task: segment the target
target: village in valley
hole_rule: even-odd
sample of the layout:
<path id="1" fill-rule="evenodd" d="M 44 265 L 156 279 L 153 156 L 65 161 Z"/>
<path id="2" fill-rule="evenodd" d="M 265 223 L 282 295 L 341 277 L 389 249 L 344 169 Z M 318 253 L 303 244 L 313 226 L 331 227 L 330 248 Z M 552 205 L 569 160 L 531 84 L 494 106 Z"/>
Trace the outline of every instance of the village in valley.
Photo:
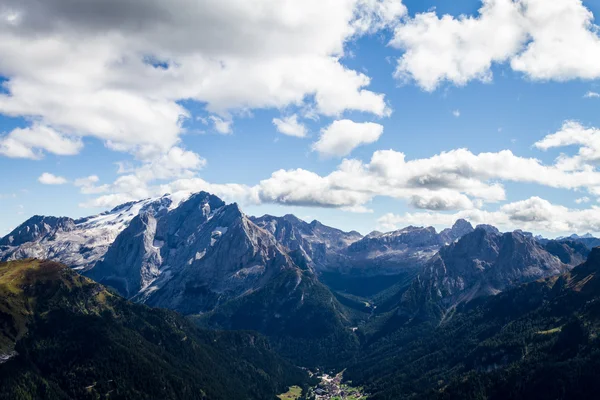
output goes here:
<path id="1" fill-rule="evenodd" d="M 311 376 L 315 376 L 321 380 L 315 387 L 308 388 L 307 393 L 303 394 L 301 388 L 296 386 L 291 387 L 287 393 L 277 396 L 282 400 L 366 400 L 367 396 L 361 388 L 352 387 L 350 382 L 343 382 L 343 371 L 335 375 L 331 375 L 324 373 L 320 375 L 309 372 Z"/>

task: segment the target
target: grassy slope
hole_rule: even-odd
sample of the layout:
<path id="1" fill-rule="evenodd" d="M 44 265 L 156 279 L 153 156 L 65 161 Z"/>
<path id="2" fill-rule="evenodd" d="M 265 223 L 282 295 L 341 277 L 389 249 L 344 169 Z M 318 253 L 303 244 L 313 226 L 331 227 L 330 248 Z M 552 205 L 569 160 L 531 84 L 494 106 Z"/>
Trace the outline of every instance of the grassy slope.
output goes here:
<path id="1" fill-rule="evenodd" d="M 171 311 L 154 309 L 141 305 L 132 304 L 106 291 L 103 287 L 59 264 L 34 259 L 0 264 L 0 291 L 2 318 L 0 329 L 3 351 L 11 350 L 15 339 L 18 355 L 0 366 L 0 399 L 89 399 L 104 398 L 183 399 L 274 399 L 290 385 L 304 383 L 306 375 L 271 352 L 265 338 L 246 332 L 211 332 L 199 330 L 186 319 Z"/>

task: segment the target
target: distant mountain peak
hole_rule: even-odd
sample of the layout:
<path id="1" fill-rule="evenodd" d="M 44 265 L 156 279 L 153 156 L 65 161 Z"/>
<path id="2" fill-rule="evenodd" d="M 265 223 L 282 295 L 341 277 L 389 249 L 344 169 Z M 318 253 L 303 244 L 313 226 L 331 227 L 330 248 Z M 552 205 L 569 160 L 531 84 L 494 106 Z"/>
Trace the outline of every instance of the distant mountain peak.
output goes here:
<path id="1" fill-rule="evenodd" d="M 0 246 L 18 246 L 47 236 L 58 230 L 64 231 L 68 231 L 74 228 L 75 221 L 67 217 L 59 217 L 35 215 L 24 222 L 3 238 L 0 239 Z"/>
<path id="2" fill-rule="evenodd" d="M 441 248 L 439 252 L 426 263 L 403 299 L 406 308 L 414 312 L 433 305 L 438 308 L 436 312 L 438 318 L 442 318 L 448 310 L 460 304 L 482 296 L 494 295 L 512 286 L 563 273 L 569 270 L 572 265 L 564 264 L 553 252 L 558 251 L 556 248 L 551 252 L 529 234 L 518 231 L 500 234 L 494 229 L 477 227 L 474 231 L 463 236 L 455 242 Z M 572 255 L 564 255 L 565 259 L 576 261 L 580 259 Z M 561 252 L 567 251 L 562 247 Z"/>
<path id="3" fill-rule="evenodd" d="M 476 230 L 483 230 L 489 233 L 497 235 L 500 235 L 501 233 L 495 226 L 487 224 L 480 224 L 475 227 Z"/>
<path id="4" fill-rule="evenodd" d="M 287 214 L 282 217 L 285 220 L 295 223 L 307 223 L 301 219 L 297 217 L 293 214 Z M 314 220 L 313 222 L 315 222 Z"/>
<path id="5" fill-rule="evenodd" d="M 459 219 L 457 220 L 456 220 L 452 227 L 452 229 L 469 229 L 470 227 L 471 231 L 473 228 L 471 224 L 471 223 L 464 219 Z"/>
<path id="6" fill-rule="evenodd" d="M 375 230 L 365 236 L 365 238 L 373 238 L 378 237 L 384 234 L 383 233 L 383 232 Z"/>
<path id="7" fill-rule="evenodd" d="M 458 219 L 451 228 L 445 229 L 441 232 L 440 231 L 440 236 L 445 243 L 450 243 L 456 240 L 473 231 L 473 226 L 469 222 L 464 219 Z"/>

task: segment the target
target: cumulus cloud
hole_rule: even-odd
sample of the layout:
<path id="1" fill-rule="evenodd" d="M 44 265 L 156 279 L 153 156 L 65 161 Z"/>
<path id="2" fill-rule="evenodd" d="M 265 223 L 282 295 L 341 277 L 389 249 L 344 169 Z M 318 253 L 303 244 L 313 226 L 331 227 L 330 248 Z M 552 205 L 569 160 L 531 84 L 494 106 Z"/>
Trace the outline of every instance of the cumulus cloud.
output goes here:
<path id="1" fill-rule="evenodd" d="M 359 190 L 353 190 L 352 188 L 338 187 L 332 183 L 330 176 L 326 177 L 322 177 L 315 173 L 301 169 L 294 170 L 281 170 L 277 171 L 268 179 L 261 181 L 257 188 L 261 202 L 301 206 L 333 207 L 337 208 L 358 206 L 368 202 L 371 196 L 367 193 L 363 193 Z"/>
<path id="2" fill-rule="evenodd" d="M 78 153 L 83 146 L 82 141 L 78 138 L 66 136 L 47 126 L 35 124 L 27 128 L 17 128 L 6 135 L 0 137 L 0 154 L 12 158 L 21 158 L 38 159 L 42 158 L 45 152 L 60 155 L 73 155 Z"/>
<path id="3" fill-rule="evenodd" d="M 566 121 L 558 132 L 546 136 L 541 140 L 535 143 L 534 146 L 542 150 L 548 150 L 552 148 L 561 148 L 571 146 L 575 146 L 579 147 L 578 153 L 574 156 L 561 155 L 557 160 L 558 167 L 565 170 L 582 170 L 589 168 L 589 164 L 597 165 L 600 160 L 600 130 L 592 127 L 586 127 L 576 121 Z"/>
<path id="4" fill-rule="evenodd" d="M 555 232 L 586 232 L 591 231 L 600 232 L 600 208 L 594 206 L 588 209 L 579 210 L 553 204 L 546 200 L 538 197 L 532 197 L 526 200 L 509 203 L 494 211 L 486 211 L 477 209 L 460 211 L 456 213 L 421 212 L 413 213 L 407 213 L 402 215 L 386 214 L 377 221 L 382 229 L 392 229 L 409 224 L 443 226 L 448 226 L 461 217 L 475 224 L 491 224 L 506 230 L 522 229 L 534 231 Z"/>
<path id="5" fill-rule="evenodd" d="M 492 79 L 491 67 L 495 63 L 510 63 L 511 68 L 535 80 L 595 79 L 600 77 L 600 41 L 597 28 L 593 23 L 593 15 L 580 0 L 483 0 L 478 15 L 453 17 L 449 15 L 439 17 L 435 11 L 419 13 L 396 27 L 391 45 L 404 51 L 398 62 L 395 74 L 397 78 L 406 81 L 414 80 L 427 91 L 435 90 L 442 82 L 447 81 L 457 85 L 463 85 L 472 80 L 487 82 Z"/>
<path id="6" fill-rule="evenodd" d="M 279 118 L 274 118 L 272 122 L 276 127 L 277 131 L 285 135 L 303 138 L 307 136 L 307 131 L 306 127 L 302 124 L 298 122 L 298 116 L 295 114 L 288 116 L 281 119 Z"/>
<path id="7" fill-rule="evenodd" d="M 71 155 L 81 149 L 81 137 L 90 136 L 109 143 L 112 149 L 137 153 L 141 150 L 154 156 L 164 154 L 179 143 L 185 120 L 191 116 L 181 100 L 197 102 L 204 106 L 218 132 L 231 133 L 231 122 L 228 116 L 259 108 L 276 108 L 310 106 L 319 114 L 335 116 L 349 109 L 384 116 L 391 113 L 383 95 L 369 90 L 370 78 L 365 74 L 346 67 L 341 62 L 346 44 L 360 36 L 395 26 L 406 11 L 400 0 L 259 0 L 251 2 L 236 0 L 175 0 L 167 3 L 155 0 L 140 2 L 136 0 L 110 1 L 93 0 L 75 4 L 69 0 L 41 2 L 36 0 L 6 0 L 0 7 L 0 75 L 7 78 L 0 96 L 0 114 L 39 120 L 40 127 L 31 126 L 28 130 L 52 129 L 61 136 L 62 148 L 37 147 L 17 133 L 2 137 L 1 154 L 39 159 L 39 150 Z"/>
<path id="8" fill-rule="evenodd" d="M 441 190 L 436 192 L 419 194 L 411 197 L 410 203 L 414 208 L 432 210 L 438 210 L 440 211 L 445 210 L 468 209 L 474 208 L 475 206 L 471 199 L 466 195 L 450 190 Z"/>
<path id="9" fill-rule="evenodd" d="M 95 175 L 91 175 L 91 176 L 75 179 L 73 185 L 79 188 L 82 194 L 98 194 L 106 192 L 110 189 L 110 185 L 105 184 L 97 186 L 96 184 L 99 182 L 100 178 Z"/>
<path id="10" fill-rule="evenodd" d="M 166 193 L 177 194 L 206 191 L 216 195 L 228 202 L 239 202 L 246 205 L 251 204 L 260 204 L 257 192 L 250 186 L 239 184 L 215 184 L 207 182 L 200 178 L 184 178 L 158 185 L 147 185 L 131 176 L 125 176 L 113 185 L 109 185 L 109 189 L 117 192 L 106 194 L 89 200 L 80 204 L 81 207 L 88 208 L 111 208 L 129 201 L 138 200 L 142 198 L 161 196 Z"/>
<path id="11" fill-rule="evenodd" d="M 600 93 L 594 92 L 592 91 L 588 91 L 584 96 L 584 98 L 600 98 Z"/>
<path id="12" fill-rule="evenodd" d="M 38 179 L 39 182 L 45 185 L 62 185 L 67 183 L 68 181 L 64 177 L 56 176 L 50 173 L 44 172 Z"/>
<path id="13" fill-rule="evenodd" d="M 511 59 L 511 66 L 515 71 L 519 71 L 533 79 L 562 81 L 576 78 L 587 79 L 596 79 L 600 77 L 600 38 L 596 27 L 593 23 L 594 17 L 591 11 L 584 6 L 581 0 L 554 0 L 550 2 L 542 0 L 521 0 L 523 14 L 525 22 L 524 27 L 530 38 L 525 50 Z"/>
<path id="14" fill-rule="evenodd" d="M 580 198 L 575 199 L 575 203 L 578 204 L 583 204 L 588 203 L 592 200 L 589 197 L 585 196 Z"/>
<path id="15" fill-rule="evenodd" d="M 476 215 L 491 204 L 506 201 L 504 182 L 518 182 L 576 191 L 585 191 L 594 196 L 600 196 L 600 174 L 595 167 L 596 157 L 594 153 L 597 132 L 596 128 L 586 128 L 567 120 L 560 131 L 546 136 L 534 146 L 542 150 L 569 145 L 580 146 L 579 153 L 572 157 L 576 161 L 568 161 L 569 157 L 562 155 L 552 164 L 544 164 L 538 159 L 521 157 L 508 150 L 475 154 L 466 149 L 456 149 L 425 158 L 407 159 L 404 153 L 392 150 L 381 150 L 374 152 L 369 162 L 353 159 L 344 159 L 332 173 L 323 175 L 304 169 L 279 170 L 255 185 L 225 184 L 212 184 L 193 176 L 205 163 L 196 155 L 175 147 L 172 159 L 165 158 L 156 163 L 147 163 L 137 168 L 124 170 L 122 175 L 106 192 L 127 194 L 128 198 L 141 198 L 182 190 L 209 190 L 239 202 L 252 204 L 269 203 L 288 205 L 338 208 L 358 212 L 369 211 L 368 205 L 374 198 L 381 196 L 404 200 L 414 208 L 437 211 L 466 210 Z M 80 185 L 87 190 L 104 190 L 102 186 Z M 156 185 L 154 180 L 176 180 Z"/>
<path id="16" fill-rule="evenodd" d="M 212 122 L 216 131 L 219 133 L 224 134 L 231 134 L 232 132 L 232 121 L 230 120 L 224 119 L 217 116 L 210 116 L 209 118 Z"/>
<path id="17" fill-rule="evenodd" d="M 136 167 L 130 166 L 126 167 L 123 163 L 118 163 L 120 176 L 111 184 L 98 184 L 99 177 L 94 175 L 74 180 L 74 184 L 84 194 L 105 194 L 97 198 L 82 203 L 82 207 L 113 207 L 121 203 L 164 194 L 165 190 L 169 191 L 163 182 L 169 180 L 193 180 L 197 173 L 206 165 L 207 161 L 194 152 L 177 147 L 173 147 L 167 152 L 154 158 L 141 160 L 141 164 Z M 184 190 L 180 188 L 174 191 Z"/>
<path id="18" fill-rule="evenodd" d="M 318 141 L 313 144 L 313 150 L 326 157 L 340 157 L 348 155 L 356 148 L 362 145 L 373 143 L 377 141 L 383 132 L 383 126 L 372 122 L 359 123 L 349 120 L 337 120 L 327 127 L 322 129 Z"/>
<path id="19" fill-rule="evenodd" d="M 405 154 L 392 150 L 375 151 L 369 163 L 353 159 L 344 160 L 334 172 L 324 176 L 302 169 L 278 171 L 255 187 L 261 201 L 297 205 L 310 205 L 322 207 L 353 207 L 367 205 L 374 197 L 383 196 L 407 200 L 412 207 L 431 210 L 477 210 L 489 203 L 495 203 L 507 200 L 502 182 L 520 182 L 567 190 L 585 190 L 595 195 L 600 195 L 600 173 L 588 163 L 596 159 L 591 156 L 583 160 L 580 169 L 564 168 L 565 157 L 560 157 L 555 164 L 546 165 L 537 159 L 517 156 L 508 150 L 475 154 L 466 149 L 455 149 L 426 158 L 407 160 Z M 541 149 L 573 142 L 579 145 L 592 142 L 586 135 L 566 143 L 561 135 L 551 134 L 535 146 Z M 568 120 L 560 131 L 571 124 Z M 595 134 L 594 128 L 586 128 Z"/>
<path id="20" fill-rule="evenodd" d="M 485 0 L 478 16 L 474 17 L 461 16 L 457 18 L 447 15 L 440 18 L 434 11 L 419 13 L 396 28 L 394 36 L 390 44 L 406 52 L 399 58 L 395 76 L 402 80 L 416 80 L 425 90 L 432 91 L 443 81 L 449 81 L 461 86 L 473 79 L 487 81 L 491 79 L 490 68 L 493 62 L 503 62 L 520 49 L 527 37 L 523 27 L 523 23 L 518 4 L 510 0 Z"/>
<path id="21" fill-rule="evenodd" d="M 103 195 L 80 204 L 80 207 L 85 208 L 99 208 L 103 209 L 112 208 L 119 205 L 132 201 L 141 199 L 133 197 L 126 193 L 114 193 L 112 194 Z"/>

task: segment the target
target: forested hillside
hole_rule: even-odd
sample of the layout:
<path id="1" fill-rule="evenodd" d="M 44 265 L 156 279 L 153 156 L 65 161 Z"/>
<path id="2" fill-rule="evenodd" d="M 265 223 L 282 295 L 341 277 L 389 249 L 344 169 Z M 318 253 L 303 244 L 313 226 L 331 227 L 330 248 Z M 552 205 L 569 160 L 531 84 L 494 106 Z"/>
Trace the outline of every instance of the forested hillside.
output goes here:
<path id="1" fill-rule="evenodd" d="M 9 360 L 0 365 L 0 399 L 97 399 L 102 398 L 125 399 L 273 399 L 290 384 L 303 385 L 306 374 L 274 354 L 265 339 L 253 333 L 202 331 L 175 312 L 130 303 L 90 280 L 57 263 L 34 260 L 0 263 L 0 352 Z"/>
<path id="2" fill-rule="evenodd" d="M 587 262 L 575 268 L 569 273 L 521 286 L 492 297 L 482 298 L 461 306 L 450 319 L 438 325 L 431 322 L 401 321 L 397 315 L 390 316 L 383 329 L 368 337 L 362 356 L 345 374 L 356 384 L 365 384 L 373 399 L 424 398 L 463 399 L 547 399 L 596 398 L 600 388 L 597 373 L 600 363 L 600 342 L 597 336 L 600 328 L 600 248 L 592 251 Z"/>

